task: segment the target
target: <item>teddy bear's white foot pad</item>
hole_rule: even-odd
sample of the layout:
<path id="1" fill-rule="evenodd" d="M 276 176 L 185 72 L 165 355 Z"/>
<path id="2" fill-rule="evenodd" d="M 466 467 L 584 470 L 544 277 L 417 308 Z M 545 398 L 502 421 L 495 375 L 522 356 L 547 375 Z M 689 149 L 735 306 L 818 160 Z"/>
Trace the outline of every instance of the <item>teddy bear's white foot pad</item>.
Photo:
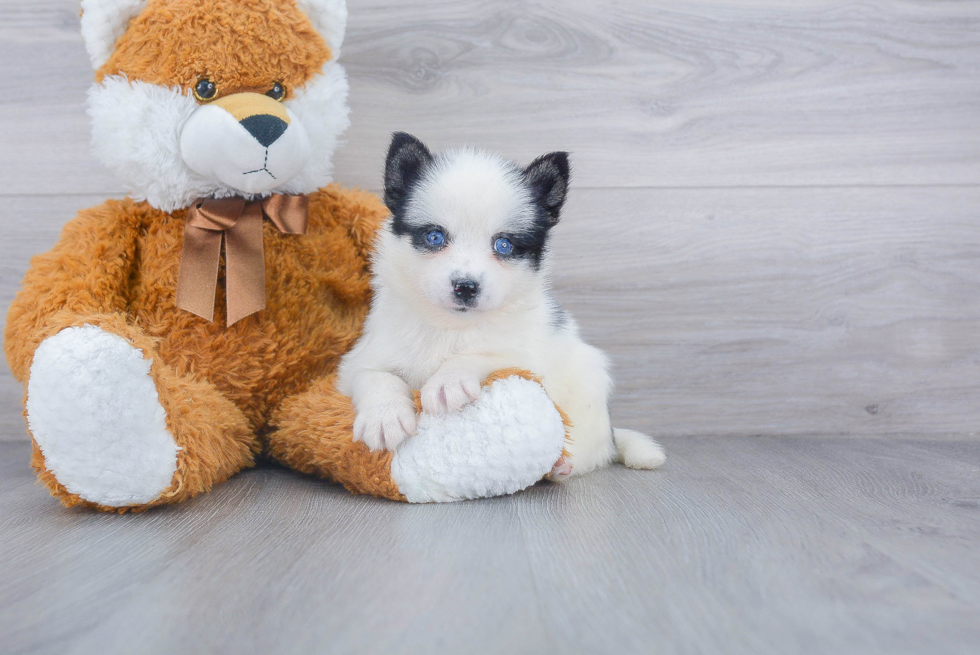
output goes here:
<path id="1" fill-rule="evenodd" d="M 176 467 L 178 447 L 166 427 L 166 417 L 150 372 L 151 362 L 125 339 L 94 326 L 87 325 L 66 329 L 42 342 L 35 354 L 30 374 L 26 407 L 29 427 L 44 456 L 46 467 L 68 491 L 94 503 L 115 507 L 145 504 L 154 500 L 171 484 Z"/>
<path id="2" fill-rule="evenodd" d="M 417 434 L 404 442 L 395 453 L 391 466 L 392 478 L 410 503 L 444 502 L 509 494 L 531 486 L 548 474 L 562 454 L 565 441 L 565 429 L 561 416 L 539 383 L 514 376 L 496 382 L 485 388 L 479 398 L 459 411 L 439 416 L 423 414 L 420 419 Z"/>

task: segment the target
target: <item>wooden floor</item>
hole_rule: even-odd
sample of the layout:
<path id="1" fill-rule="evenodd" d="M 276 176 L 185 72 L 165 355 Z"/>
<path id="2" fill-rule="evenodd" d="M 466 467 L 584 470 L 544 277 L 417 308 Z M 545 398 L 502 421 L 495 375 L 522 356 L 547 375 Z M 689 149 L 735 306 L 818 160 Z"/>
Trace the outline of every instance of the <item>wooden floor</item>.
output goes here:
<path id="1" fill-rule="evenodd" d="M 0 559 L 4 566 L 0 618 L 4 653 L 490 653 L 882 653 L 976 653 L 980 637 L 980 452 L 973 441 L 761 437 L 687 438 L 668 439 L 668 468 L 655 474 L 612 468 L 564 485 L 542 484 L 513 497 L 447 505 L 413 506 L 361 497 L 281 469 L 253 469 L 194 502 L 137 516 L 112 516 L 60 509 L 35 485 L 24 464 L 26 444 L 0 444 Z"/>
<path id="2" fill-rule="evenodd" d="M 978 653 L 980 625 L 980 1 L 717 0 L 636 2 L 461 0 L 350 0 L 350 31 L 341 57 L 351 77 L 352 127 L 335 163 L 339 182 L 376 190 L 389 132 L 411 130 L 437 148 L 464 142 L 486 146 L 519 161 L 553 149 L 571 150 L 575 177 L 566 215 L 554 234 L 556 295 L 577 317 L 587 338 L 610 354 L 616 370 L 615 424 L 656 434 L 668 446 L 668 465 L 655 474 L 612 469 L 561 486 L 541 485 L 515 497 L 445 506 L 412 507 L 363 498 L 277 468 L 251 470 L 190 504 L 125 518 L 64 510 L 32 483 L 19 387 L 0 366 L 0 653 L 256 652 L 261 653 Z M 78 0 L 0 0 L 0 55 L 6 77 L 0 112 L 0 324 L 31 256 L 49 248 L 73 212 L 125 191 L 91 156 L 84 95 L 93 77 L 78 34 Z"/>

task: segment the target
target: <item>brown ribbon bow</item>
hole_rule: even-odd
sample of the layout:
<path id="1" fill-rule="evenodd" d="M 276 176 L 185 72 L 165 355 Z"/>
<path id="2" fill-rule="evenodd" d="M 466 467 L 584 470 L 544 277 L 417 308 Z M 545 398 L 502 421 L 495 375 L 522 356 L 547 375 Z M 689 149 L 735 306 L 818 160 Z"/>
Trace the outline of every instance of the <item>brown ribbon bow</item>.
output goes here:
<path id="1" fill-rule="evenodd" d="M 178 307 L 208 320 L 213 320 L 215 297 L 222 241 L 225 245 L 227 314 L 227 326 L 266 308 L 263 238 L 263 217 L 268 218 L 277 229 L 286 234 L 306 234 L 309 196 L 273 195 L 262 200 L 248 201 L 241 198 L 217 199 L 197 199 L 188 210 L 175 303 Z"/>

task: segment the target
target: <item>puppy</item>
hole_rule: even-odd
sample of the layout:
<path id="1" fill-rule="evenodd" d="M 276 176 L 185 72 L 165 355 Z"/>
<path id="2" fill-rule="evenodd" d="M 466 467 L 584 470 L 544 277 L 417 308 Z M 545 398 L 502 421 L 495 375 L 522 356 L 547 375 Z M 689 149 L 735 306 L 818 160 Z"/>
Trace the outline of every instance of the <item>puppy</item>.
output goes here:
<path id="1" fill-rule="evenodd" d="M 357 412 L 353 436 L 373 450 L 393 449 L 417 431 L 412 389 L 421 389 L 422 410 L 435 415 L 456 411 L 479 396 L 483 379 L 498 368 L 517 367 L 537 373 L 551 399 L 567 413 L 571 423 L 568 455 L 555 463 L 552 479 L 585 473 L 618 459 L 631 468 L 652 469 L 666 461 L 663 450 L 652 438 L 634 431 L 611 428 L 607 404 L 612 385 L 605 354 L 581 340 L 574 320 L 549 294 L 547 242 L 550 230 L 558 223 L 570 179 L 567 152 L 544 154 L 523 169 L 486 152 L 460 148 L 434 157 L 423 143 L 409 134 L 395 133 L 388 152 L 385 175 L 385 201 L 392 215 L 380 232 L 373 260 L 374 297 L 361 341 L 341 360 L 338 383 L 341 392 L 351 397 Z"/>

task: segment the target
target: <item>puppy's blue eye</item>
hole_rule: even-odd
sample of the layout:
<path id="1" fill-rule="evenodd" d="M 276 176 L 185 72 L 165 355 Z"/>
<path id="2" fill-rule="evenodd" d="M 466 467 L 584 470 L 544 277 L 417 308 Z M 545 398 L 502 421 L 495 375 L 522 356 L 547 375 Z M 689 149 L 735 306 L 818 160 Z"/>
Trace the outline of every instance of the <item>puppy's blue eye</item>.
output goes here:
<path id="1" fill-rule="evenodd" d="M 506 256 L 511 254 L 513 250 L 513 245 L 511 241 L 505 237 L 496 238 L 494 245 L 494 251 L 501 255 Z"/>
<path id="2" fill-rule="evenodd" d="M 445 237 L 443 232 L 439 230 L 432 230 L 426 234 L 426 241 L 430 246 L 437 247 L 443 245 L 445 241 Z"/>

